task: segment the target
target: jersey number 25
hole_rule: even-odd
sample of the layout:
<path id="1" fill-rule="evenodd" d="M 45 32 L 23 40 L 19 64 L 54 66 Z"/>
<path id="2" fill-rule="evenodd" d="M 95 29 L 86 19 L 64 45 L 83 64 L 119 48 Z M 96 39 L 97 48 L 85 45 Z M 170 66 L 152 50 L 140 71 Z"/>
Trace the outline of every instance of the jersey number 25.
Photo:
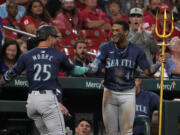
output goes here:
<path id="1" fill-rule="evenodd" d="M 34 77 L 34 81 L 45 81 L 49 80 L 51 76 L 51 72 L 49 70 L 51 67 L 51 65 L 47 64 L 42 64 L 44 65 L 39 64 L 35 64 L 34 67 L 35 72 Z M 45 76 L 44 78 L 42 78 L 42 74 L 44 76 L 43 74 L 45 74 Z"/>

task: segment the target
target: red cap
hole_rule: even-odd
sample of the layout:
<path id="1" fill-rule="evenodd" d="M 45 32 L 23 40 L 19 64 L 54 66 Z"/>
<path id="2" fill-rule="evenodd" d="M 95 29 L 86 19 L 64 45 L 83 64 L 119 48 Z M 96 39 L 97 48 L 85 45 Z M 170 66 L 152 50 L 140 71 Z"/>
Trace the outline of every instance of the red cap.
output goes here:
<path id="1" fill-rule="evenodd" d="M 164 4 L 160 6 L 160 13 L 163 13 L 166 8 L 166 12 L 170 12 L 170 8 L 168 4 Z"/>

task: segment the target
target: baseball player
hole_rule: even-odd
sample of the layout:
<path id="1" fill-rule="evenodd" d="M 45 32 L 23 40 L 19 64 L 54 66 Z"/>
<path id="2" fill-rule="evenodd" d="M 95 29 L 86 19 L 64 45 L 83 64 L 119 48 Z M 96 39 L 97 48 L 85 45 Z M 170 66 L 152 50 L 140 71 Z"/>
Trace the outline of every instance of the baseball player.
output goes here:
<path id="1" fill-rule="evenodd" d="M 56 98 L 56 89 L 61 89 L 58 80 L 57 76 L 58 76 L 59 69 L 63 69 L 66 71 L 71 71 L 72 74 L 80 75 L 86 73 L 86 67 L 75 66 L 70 62 L 65 54 L 50 47 L 56 43 L 57 33 L 54 27 L 48 25 L 44 25 L 39 28 L 37 32 L 37 38 L 39 42 L 37 47 L 21 55 L 16 64 L 4 74 L 0 81 L 0 86 L 11 80 L 23 71 L 26 70 L 27 78 L 29 85 L 28 97 L 27 102 L 27 111 L 28 117 L 34 120 L 35 124 L 39 131 L 41 135 L 49 134 L 52 135 L 65 135 L 65 128 L 64 119 L 58 103 L 58 102 L 57 97 L 59 97 L 58 99 L 61 99 L 61 91 L 58 95 Z"/>
<path id="2" fill-rule="evenodd" d="M 112 26 L 112 41 L 107 42 L 102 44 L 99 48 L 97 56 L 88 69 L 88 72 L 96 72 L 98 68 L 99 64 L 105 65 L 105 69 L 104 88 L 102 109 L 103 115 L 103 119 L 106 132 L 109 135 L 117 135 L 119 130 L 121 135 L 132 135 L 132 130 L 135 114 L 135 90 L 134 73 L 137 66 L 138 66 L 143 70 L 145 74 L 149 76 L 156 72 L 160 66 L 160 62 L 165 62 L 167 58 L 165 56 L 161 56 L 156 64 L 151 67 L 148 62 L 145 54 L 143 50 L 134 44 L 127 41 L 126 37 L 129 31 L 129 26 L 127 22 L 118 20 Z"/>
<path id="3" fill-rule="evenodd" d="M 156 93 L 149 91 L 144 91 L 140 86 L 142 82 L 142 79 L 138 78 L 135 79 L 136 95 L 136 109 L 135 116 L 143 115 L 149 117 L 150 121 L 152 120 L 153 115 L 154 111 L 159 112 L 157 111 L 159 108 L 159 97 Z M 133 130 L 133 135 L 144 135 L 144 126 L 142 125 L 134 125 Z"/>

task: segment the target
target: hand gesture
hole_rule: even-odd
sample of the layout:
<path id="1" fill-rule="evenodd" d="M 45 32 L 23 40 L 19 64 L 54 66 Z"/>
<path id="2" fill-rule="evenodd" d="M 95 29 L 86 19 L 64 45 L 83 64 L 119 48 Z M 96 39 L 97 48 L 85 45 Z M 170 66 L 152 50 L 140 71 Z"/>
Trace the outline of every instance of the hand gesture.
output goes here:
<path id="1" fill-rule="evenodd" d="M 139 24 L 138 31 L 137 32 L 141 34 L 143 31 L 143 25 L 141 24 Z"/>

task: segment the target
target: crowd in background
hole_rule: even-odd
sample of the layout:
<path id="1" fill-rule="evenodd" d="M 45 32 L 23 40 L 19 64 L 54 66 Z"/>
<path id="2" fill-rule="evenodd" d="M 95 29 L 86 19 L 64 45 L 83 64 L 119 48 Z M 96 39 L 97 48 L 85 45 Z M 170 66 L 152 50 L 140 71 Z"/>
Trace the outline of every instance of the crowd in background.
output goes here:
<path id="1" fill-rule="evenodd" d="M 163 33 L 164 11 L 166 10 L 167 15 L 166 28 L 166 34 L 170 33 L 173 25 L 174 29 L 171 36 L 166 39 L 166 43 L 170 45 L 164 49 L 168 55 L 169 53 L 169 58 L 165 66 L 169 79 L 180 79 L 180 24 L 180 0 L 102 0 L 0 0 L 0 74 L 2 74 L 15 64 L 19 56 L 35 46 L 36 42 L 32 38 L 13 31 L 8 30 L 3 27 L 6 26 L 32 34 L 36 34 L 38 28 L 42 25 L 46 24 L 53 25 L 61 38 L 58 39 L 56 48 L 64 52 L 75 65 L 84 66 L 88 66 L 93 61 L 95 53 L 96 54 L 101 43 L 111 40 L 111 27 L 113 23 L 118 20 L 124 20 L 128 22 L 130 27 L 129 33 L 127 39 L 142 48 L 146 54 L 147 58 L 152 65 L 161 53 L 161 47 L 156 46 L 163 41 L 158 37 L 155 31 L 155 27 L 161 35 Z M 87 77 L 98 76 L 100 77 L 104 76 L 103 64 L 96 74 L 86 74 L 81 77 Z M 89 128 L 87 132 L 91 133 L 91 123 L 85 120 L 84 120 Z M 80 121 L 76 128 L 76 132 L 82 132 L 80 128 L 82 124 Z M 58 76 L 68 76 L 69 74 L 64 74 L 62 70 Z M 156 104 L 155 109 L 158 109 L 157 105 L 159 102 L 158 100 Z M 172 14 L 174 19 L 172 21 Z M 152 112 L 155 111 L 153 107 Z M 155 19 L 157 14 L 157 20 Z M 25 74 L 24 70 L 23 74 Z"/>
<path id="2" fill-rule="evenodd" d="M 167 35 L 171 29 L 171 25 L 174 25 L 174 30 L 171 36 L 165 40 L 169 43 L 173 37 L 180 37 L 180 19 L 179 21 L 180 4 L 179 0 L 163 0 L 165 1 L 157 0 L 52 0 L 0 0 L 0 16 L 1 32 L 0 36 L 1 44 L 1 55 L 0 59 L 1 73 L 5 71 L 15 63 L 19 55 L 34 47 L 35 42 L 27 43 L 26 41 L 31 38 L 22 34 L 3 28 L 4 25 L 15 29 L 24 31 L 35 35 L 37 30 L 41 25 L 48 24 L 53 25 L 56 29 L 61 37 L 57 42 L 56 48 L 64 52 L 73 61 L 82 63 L 80 65 L 87 65 L 95 58 L 91 55 L 88 55 L 88 52 L 96 54 L 101 43 L 111 40 L 111 26 L 115 20 L 125 20 L 129 22 L 130 26 L 130 30 L 128 36 L 128 40 L 140 46 L 145 51 L 150 63 L 154 62 L 157 56 L 161 53 L 161 49 L 156 44 L 162 41 L 155 32 L 156 17 L 156 13 L 158 13 L 157 22 L 157 29 L 160 34 L 162 34 L 163 28 L 164 8 L 167 12 L 166 31 Z M 75 47 L 75 44 L 81 40 L 86 46 L 86 50 L 81 47 Z M 172 50 L 168 47 L 166 47 L 166 52 L 172 55 Z M 66 76 L 66 75 L 60 72 L 60 76 Z M 174 17 L 173 24 L 172 23 L 172 13 Z"/>

